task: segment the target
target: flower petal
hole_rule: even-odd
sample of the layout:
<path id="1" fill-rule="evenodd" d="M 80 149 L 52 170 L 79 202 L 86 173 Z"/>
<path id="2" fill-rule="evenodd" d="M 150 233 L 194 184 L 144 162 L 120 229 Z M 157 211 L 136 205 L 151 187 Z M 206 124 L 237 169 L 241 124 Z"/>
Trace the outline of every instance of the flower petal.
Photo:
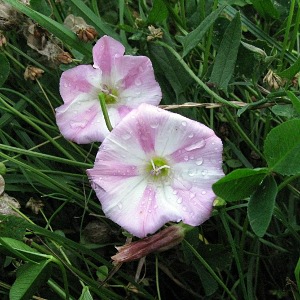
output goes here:
<path id="1" fill-rule="evenodd" d="M 93 48 L 93 54 L 94 68 L 98 68 L 101 69 L 104 75 L 109 75 L 111 71 L 112 67 L 115 63 L 115 59 L 116 59 L 124 54 L 125 50 L 125 48 L 121 43 L 110 37 L 105 35 L 99 39 Z"/>
<path id="2" fill-rule="evenodd" d="M 167 222 L 172 221 L 177 222 L 181 220 L 187 224 L 195 226 L 200 224 L 209 218 L 215 196 L 212 190 L 212 184 L 224 175 L 222 169 L 222 143 L 212 130 L 204 125 L 181 116 L 147 104 L 142 104 L 137 109 L 130 112 L 108 136 L 103 142 L 97 155 L 94 168 L 87 171 L 93 186 L 101 202 L 103 211 L 108 217 L 133 234 L 139 237 L 143 237 L 156 231 Z M 155 179 L 148 169 L 152 157 L 162 157 L 171 169 L 166 178 Z"/>
<path id="3" fill-rule="evenodd" d="M 60 83 L 60 93 L 63 99 L 64 103 L 69 103 L 75 99 L 82 94 L 87 94 L 92 93 L 97 94 L 94 92 L 96 88 L 100 92 L 100 85 L 102 77 L 101 70 L 95 69 L 90 65 L 81 65 L 63 72 L 61 76 Z"/>
<path id="4" fill-rule="evenodd" d="M 125 104 L 130 107 L 135 108 L 142 103 L 146 103 L 154 105 L 158 105 L 161 100 L 162 95 L 161 90 L 159 85 L 156 81 L 154 75 L 152 64 L 149 58 L 144 56 L 133 56 L 125 55 L 117 60 L 111 76 L 112 76 L 115 85 L 120 87 L 119 101 Z"/>

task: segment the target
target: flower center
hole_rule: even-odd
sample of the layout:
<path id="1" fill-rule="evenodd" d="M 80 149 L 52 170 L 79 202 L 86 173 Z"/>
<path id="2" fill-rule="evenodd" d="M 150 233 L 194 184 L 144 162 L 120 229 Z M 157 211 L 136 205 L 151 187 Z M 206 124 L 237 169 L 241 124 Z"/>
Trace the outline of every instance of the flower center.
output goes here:
<path id="1" fill-rule="evenodd" d="M 148 164 L 146 169 L 147 171 L 147 173 L 149 173 L 152 175 L 153 179 L 156 179 L 165 177 L 169 175 L 170 167 L 165 159 L 160 157 L 155 157 L 151 159 L 149 164 Z"/>
<path id="2" fill-rule="evenodd" d="M 100 94 L 104 94 L 105 103 L 108 104 L 115 104 L 117 102 L 118 96 L 118 90 L 113 88 L 108 87 L 107 85 L 103 85 L 101 89 L 101 90 Z"/>

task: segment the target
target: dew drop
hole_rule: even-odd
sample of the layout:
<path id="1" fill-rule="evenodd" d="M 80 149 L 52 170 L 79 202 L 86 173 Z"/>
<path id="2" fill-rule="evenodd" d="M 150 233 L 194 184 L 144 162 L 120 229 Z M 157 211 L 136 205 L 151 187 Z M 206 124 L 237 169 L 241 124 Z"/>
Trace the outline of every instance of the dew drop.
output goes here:
<path id="1" fill-rule="evenodd" d="M 118 208 L 121 209 L 123 208 L 123 206 L 121 202 L 119 203 L 118 204 Z"/>
<path id="2" fill-rule="evenodd" d="M 184 156 L 184 160 L 187 161 L 189 160 L 189 157 L 188 156 Z"/>
<path id="3" fill-rule="evenodd" d="M 203 176 L 207 175 L 208 171 L 206 169 L 201 172 L 201 173 Z"/>
<path id="4" fill-rule="evenodd" d="M 182 126 L 186 127 L 185 126 L 187 125 L 186 121 L 182 121 L 181 125 L 182 123 Z"/>
<path id="5" fill-rule="evenodd" d="M 188 136 L 189 138 L 193 138 L 194 136 L 193 132 L 192 134 L 191 132 Z"/>
<path id="6" fill-rule="evenodd" d="M 160 125 L 157 123 L 153 123 L 149 125 L 151 126 L 150 127 L 154 129 L 158 127 Z"/>
<path id="7" fill-rule="evenodd" d="M 182 210 L 183 208 L 183 211 L 185 211 L 187 210 L 186 206 L 183 206 Z"/>
<path id="8" fill-rule="evenodd" d="M 199 166 L 203 164 L 203 158 L 199 157 L 201 158 L 197 158 L 196 163 L 197 166 Z"/>
<path id="9" fill-rule="evenodd" d="M 200 141 L 185 148 L 186 151 L 191 151 L 196 149 L 200 149 L 204 147 L 206 143 L 205 140 L 200 140 Z"/>
<path id="10" fill-rule="evenodd" d="M 151 213 L 153 211 L 150 209 L 149 208 L 148 213 Z"/>
<path id="11" fill-rule="evenodd" d="M 143 83 L 142 82 L 140 79 L 136 79 L 135 81 L 135 85 L 138 86 L 139 86 Z"/>
<path id="12" fill-rule="evenodd" d="M 130 133 L 126 133 L 122 135 L 122 139 L 125 140 L 129 140 L 131 138 L 131 134 Z"/>
<path id="13" fill-rule="evenodd" d="M 84 121 L 75 122 L 71 122 L 70 125 L 71 128 L 83 128 L 87 125 L 88 121 L 86 120 L 82 120 Z"/>
<path id="14" fill-rule="evenodd" d="M 177 195 L 178 192 L 175 190 L 173 190 L 173 194 L 176 195 Z"/>
<path id="15" fill-rule="evenodd" d="M 196 194 L 191 192 L 190 195 L 190 199 L 191 199 L 195 198 Z"/>
<path id="16" fill-rule="evenodd" d="M 201 194 L 204 195 L 208 192 L 205 191 L 202 191 Z"/>
<path id="17" fill-rule="evenodd" d="M 183 200 L 182 199 L 180 196 L 177 200 L 177 203 L 180 204 L 181 204 Z"/>
<path id="18" fill-rule="evenodd" d="M 196 175 L 197 172 L 193 169 L 191 169 L 188 171 L 188 175 L 192 177 L 192 176 Z"/>

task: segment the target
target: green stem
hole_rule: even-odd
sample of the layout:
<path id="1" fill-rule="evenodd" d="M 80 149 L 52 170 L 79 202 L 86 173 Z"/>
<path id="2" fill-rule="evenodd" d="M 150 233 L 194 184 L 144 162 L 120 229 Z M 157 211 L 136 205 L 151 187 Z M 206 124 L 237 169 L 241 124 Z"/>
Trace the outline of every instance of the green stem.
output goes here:
<path id="1" fill-rule="evenodd" d="M 239 254 L 237 250 L 236 245 L 230 230 L 226 217 L 226 212 L 223 207 L 220 210 L 220 217 L 222 222 L 229 241 L 236 264 L 237 269 L 239 276 L 239 278 L 241 285 L 243 295 L 243 299 L 248 299 L 247 292 L 245 284 L 244 277 L 245 277 L 243 273 L 241 263 Z"/>
<path id="2" fill-rule="evenodd" d="M 158 300 L 161 300 L 160 289 L 159 284 L 159 280 L 158 265 L 158 255 L 156 255 L 155 258 L 155 268 L 156 280 L 156 284 L 157 294 Z"/>
<path id="3" fill-rule="evenodd" d="M 194 248 L 190 243 L 185 240 L 182 241 L 188 246 L 188 247 L 195 256 L 206 269 L 210 274 L 224 290 L 225 291 L 226 291 L 230 298 L 234 300 L 237 300 L 227 287 L 214 271 L 210 266 L 204 259 Z"/>
<path id="4" fill-rule="evenodd" d="M 234 119 L 229 110 L 225 106 L 224 111 L 225 109 L 226 118 L 227 118 L 231 125 L 235 130 L 243 139 L 253 151 L 254 151 L 262 158 L 264 157 L 262 153 L 260 151 L 251 140 L 248 136 L 242 129 Z"/>
<path id="5" fill-rule="evenodd" d="M 181 56 L 171 47 L 163 42 L 159 41 L 155 41 L 156 44 L 166 48 L 176 57 L 178 61 L 191 77 L 192 78 L 194 79 L 196 83 L 218 102 L 231 107 L 236 108 L 240 108 L 239 106 L 221 97 L 210 89 L 199 77 L 194 74 L 194 73 L 185 62 Z"/>
<path id="6" fill-rule="evenodd" d="M 101 107 L 102 111 L 105 121 L 107 127 L 110 132 L 111 130 L 112 132 L 113 128 L 110 121 L 107 109 L 105 100 L 105 96 L 104 93 L 100 93 L 98 97 L 99 97 Z"/>
<path id="7" fill-rule="evenodd" d="M 5 107 L 9 109 L 9 111 L 20 118 L 26 122 L 39 132 L 67 157 L 72 160 L 75 160 L 75 158 L 71 155 L 60 145 L 48 134 L 41 128 L 27 117 L 18 111 L 13 107 L 6 103 L 4 99 L 1 97 L 0 96 L 0 101 Z"/>
<path id="8" fill-rule="evenodd" d="M 285 33 L 284 38 L 284 40 L 282 44 L 282 49 L 281 54 L 279 60 L 279 61 L 283 62 L 284 56 L 287 49 L 287 46 L 289 39 L 290 30 L 293 17 L 294 10 L 295 4 L 295 0 L 291 0 L 291 4 L 289 14 L 287 21 Z"/>
<path id="9" fill-rule="evenodd" d="M 208 32 L 207 37 L 207 41 L 205 45 L 204 59 L 202 72 L 202 76 L 204 76 L 206 74 L 208 67 L 208 65 L 210 50 L 212 42 L 213 34 L 213 27 L 212 25 Z M 216 10 L 218 5 L 219 0 L 214 0 L 214 3 L 212 11 Z"/>

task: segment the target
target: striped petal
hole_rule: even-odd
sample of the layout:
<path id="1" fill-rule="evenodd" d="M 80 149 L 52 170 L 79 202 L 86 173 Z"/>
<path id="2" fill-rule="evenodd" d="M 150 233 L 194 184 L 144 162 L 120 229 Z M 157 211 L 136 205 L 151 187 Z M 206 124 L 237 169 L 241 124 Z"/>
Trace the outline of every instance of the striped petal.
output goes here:
<path id="1" fill-rule="evenodd" d="M 156 231 L 168 221 L 178 222 L 182 220 L 186 224 L 196 226 L 202 223 L 210 217 L 212 206 L 215 196 L 212 190 L 212 184 L 223 176 L 222 165 L 222 143 L 212 130 L 202 124 L 178 115 L 147 104 L 143 104 L 126 116 L 119 124 L 106 138 L 99 149 L 93 169 L 87 170 L 90 181 L 102 205 L 105 215 L 137 237 L 143 237 Z"/>

